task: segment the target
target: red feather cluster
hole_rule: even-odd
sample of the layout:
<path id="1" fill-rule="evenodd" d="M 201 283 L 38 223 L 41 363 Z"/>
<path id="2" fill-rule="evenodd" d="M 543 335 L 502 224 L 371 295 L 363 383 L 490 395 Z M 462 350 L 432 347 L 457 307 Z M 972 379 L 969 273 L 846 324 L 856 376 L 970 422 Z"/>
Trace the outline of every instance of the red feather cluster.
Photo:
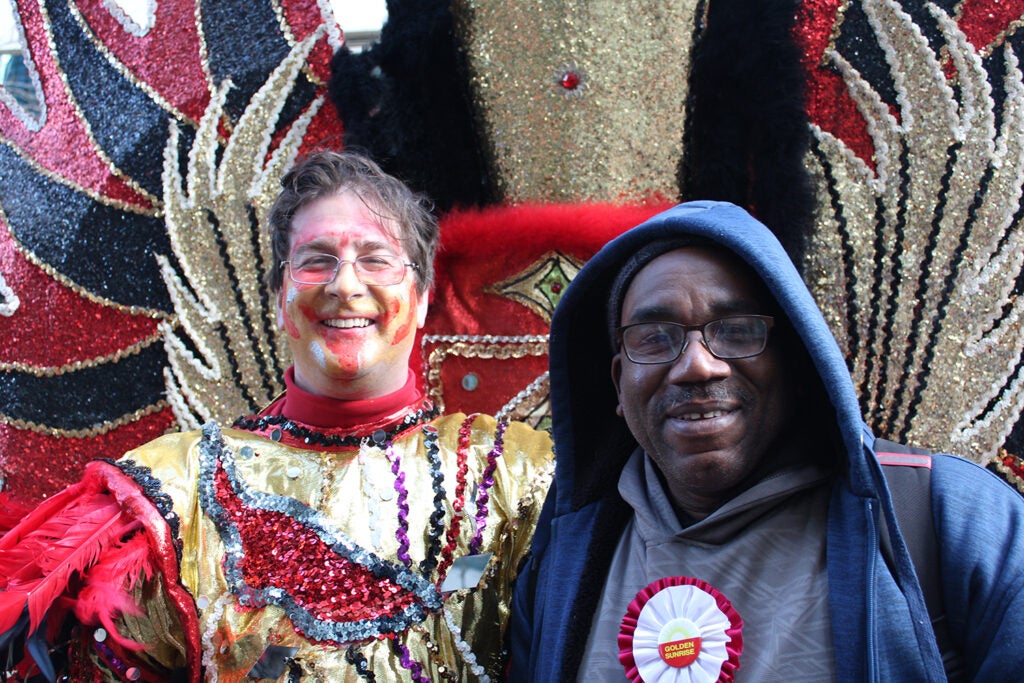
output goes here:
<path id="1" fill-rule="evenodd" d="M 85 626 L 104 626 L 115 641 L 126 648 L 137 650 L 144 646 L 119 636 L 113 622 L 120 614 L 140 612 L 130 593 L 139 580 L 154 575 L 152 555 L 142 524 L 94 479 L 89 478 L 46 501 L 0 539 L 0 634 L 14 627 L 27 606 L 29 618 L 29 634 L 34 633 L 46 616 L 50 638 L 55 636 L 69 611 Z"/>

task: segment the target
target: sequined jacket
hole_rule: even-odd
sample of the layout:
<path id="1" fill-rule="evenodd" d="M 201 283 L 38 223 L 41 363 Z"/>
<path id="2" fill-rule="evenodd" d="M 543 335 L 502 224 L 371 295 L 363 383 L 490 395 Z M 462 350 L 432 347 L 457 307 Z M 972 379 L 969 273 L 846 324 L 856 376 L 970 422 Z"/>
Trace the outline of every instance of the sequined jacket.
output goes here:
<path id="1" fill-rule="evenodd" d="M 829 328 L 790 259 L 766 227 L 732 204 L 699 201 L 676 206 L 612 241 L 588 262 L 564 293 L 553 319 L 549 352 L 553 435 L 558 456 L 555 476 L 536 531 L 530 561 L 517 582 L 510 639 L 512 681 L 564 683 L 576 679 L 606 575 L 631 510 L 617 492 L 622 467 L 637 445 L 623 420 L 616 417 L 617 396 L 608 376 L 612 355 L 606 310 L 612 282 L 625 261 L 643 245 L 655 239 L 698 236 L 738 255 L 760 278 L 811 358 L 817 378 L 807 382 L 800 409 L 815 413 L 816 420 L 804 419 L 800 428 L 809 434 L 821 429 L 829 435 L 815 454 L 833 467 L 826 524 L 828 595 L 836 676 L 839 681 L 941 681 L 947 679 L 917 576 L 896 517 L 893 501 L 874 450 L 874 437 L 864 423 L 846 362 Z M 980 681 L 1020 680 L 1024 665 L 1024 593 L 1019 589 L 1024 578 L 1024 500 L 1004 482 L 964 457 L 934 456 L 930 478 L 931 509 L 938 546 L 940 590 L 953 643 L 964 655 L 966 677 Z M 740 655 L 738 677 L 742 681 L 743 659 Z"/>
<path id="2" fill-rule="evenodd" d="M 99 491 L 113 495 L 138 521 L 149 538 L 153 569 L 131 589 L 142 612 L 128 610 L 106 629 L 84 628 L 71 671 L 101 671 L 108 679 L 197 680 L 206 672 L 222 682 L 251 679 L 347 681 L 370 680 L 485 680 L 499 677 L 504 668 L 503 641 L 513 579 L 527 548 L 550 476 L 551 447 L 548 436 L 519 423 L 503 424 L 487 416 L 450 415 L 422 424 L 402 424 L 394 434 L 379 430 L 361 440 L 318 438 L 316 432 L 290 421 L 259 434 L 207 424 L 201 431 L 165 436 L 129 453 L 116 464 L 97 462 L 89 466 Z M 123 637 L 147 646 L 135 652 L 120 642 Z"/>

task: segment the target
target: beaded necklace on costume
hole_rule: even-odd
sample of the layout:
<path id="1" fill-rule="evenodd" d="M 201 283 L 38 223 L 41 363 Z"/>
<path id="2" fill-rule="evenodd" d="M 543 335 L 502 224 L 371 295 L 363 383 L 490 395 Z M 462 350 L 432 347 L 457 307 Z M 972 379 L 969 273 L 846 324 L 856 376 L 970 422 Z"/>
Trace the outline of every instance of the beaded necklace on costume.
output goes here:
<path id="1" fill-rule="evenodd" d="M 388 440 L 417 425 L 429 422 L 437 417 L 439 412 L 432 402 L 424 399 L 417 388 L 415 375 L 410 371 L 405 384 L 401 389 L 386 396 L 363 400 L 343 400 L 314 395 L 299 387 L 294 380 L 294 368 L 289 368 L 285 374 L 286 392 L 258 414 L 242 417 L 235 421 L 234 428 L 255 433 L 282 444 L 300 447 L 311 446 L 325 450 L 357 448 L 372 436 L 377 443 L 380 431 Z"/>

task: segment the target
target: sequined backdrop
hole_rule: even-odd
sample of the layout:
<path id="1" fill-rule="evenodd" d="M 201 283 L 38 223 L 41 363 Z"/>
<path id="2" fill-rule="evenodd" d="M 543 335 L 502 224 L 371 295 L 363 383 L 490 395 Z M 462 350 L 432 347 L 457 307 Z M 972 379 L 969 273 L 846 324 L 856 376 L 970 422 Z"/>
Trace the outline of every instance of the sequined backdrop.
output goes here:
<path id="1" fill-rule="evenodd" d="M 25 0 L 16 5 L 33 101 L 0 93 L 0 471 L 11 494 L 34 501 L 72 480 L 88 459 L 114 456 L 163 432 L 256 410 L 278 391 L 287 356 L 275 330 L 262 274 L 269 259 L 259 228 L 278 176 L 305 150 L 354 144 L 373 150 L 391 169 L 434 194 L 444 212 L 437 289 L 417 360 L 425 388 L 445 409 L 499 413 L 543 424 L 546 417 L 546 328 L 560 293 L 579 267 L 605 240 L 680 198 L 719 197 L 749 206 L 790 245 L 847 354 L 867 419 L 881 435 L 990 462 L 1013 481 L 1024 440 L 1024 375 L 1022 186 L 1024 182 L 1024 83 L 1019 65 L 1024 0 L 700 1 L 623 3 L 607 0 L 508 3 L 504 0 L 392 1 L 381 44 L 365 53 L 332 55 L 345 42 L 324 1 L 284 0 L 152 3 L 153 21 L 145 30 L 101 0 Z"/>

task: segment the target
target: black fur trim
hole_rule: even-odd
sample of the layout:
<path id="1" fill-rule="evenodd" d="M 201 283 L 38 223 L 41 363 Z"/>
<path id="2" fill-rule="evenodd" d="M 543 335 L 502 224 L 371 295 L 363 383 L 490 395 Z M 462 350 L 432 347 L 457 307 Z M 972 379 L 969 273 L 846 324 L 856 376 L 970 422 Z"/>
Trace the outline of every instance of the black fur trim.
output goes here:
<path id="1" fill-rule="evenodd" d="M 390 173 L 404 180 L 411 188 L 427 194 L 441 212 L 455 206 L 477 206 L 491 200 L 484 159 L 476 130 L 464 56 L 454 31 L 454 23 L 446 0 L 390 0 L 387 4 L 389 18 L 382 30 L 380 41 L 364 52 L 352 53 L 346 46 L 334 54 L 329 92 L 342 121 L 345 147 L 364 151 Z"/>
<path id="2" fill-rule="evenodd" d="M 800 50 L 793 37 L 797 0 L 745 0 L 710 3 L 705 29 L 695 44 L 691 68 L 687 126 L 684 137 L 686 152 L 678 173 L 682 199 L 709 199 L 730 201 L 747 209 L 773 230 L 797 264 L 802 263 L 805 237 L 813 223 L 816 201 L 813 185 L 803 163 L 811 140 L 804 100 L 805 82 Z"/>

